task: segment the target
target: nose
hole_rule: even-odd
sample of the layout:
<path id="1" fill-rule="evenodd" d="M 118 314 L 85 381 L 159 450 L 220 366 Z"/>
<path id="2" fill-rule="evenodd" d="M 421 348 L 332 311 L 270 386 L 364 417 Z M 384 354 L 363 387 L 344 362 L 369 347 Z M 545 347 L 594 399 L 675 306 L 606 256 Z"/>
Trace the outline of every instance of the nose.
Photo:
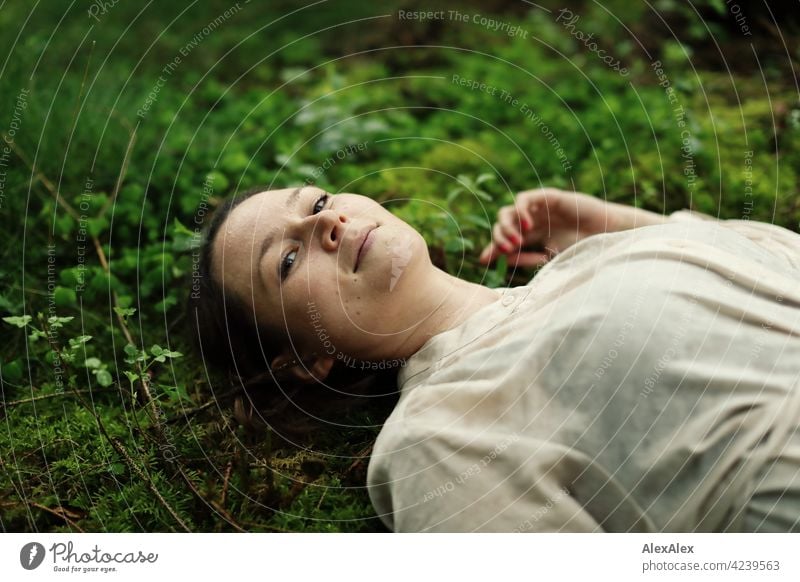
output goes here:
<path id="1" fill-rule="evenodd" d="M 327 251 L 336 251 L 340 243 L 343 238 L 345 229 L 349 226 L 347 217 L 343 214 L 332 209 L 325 209 L 315 215 L 311 216 L 311 225 L 312 236 L 319 240 L 323 249 Z"/>

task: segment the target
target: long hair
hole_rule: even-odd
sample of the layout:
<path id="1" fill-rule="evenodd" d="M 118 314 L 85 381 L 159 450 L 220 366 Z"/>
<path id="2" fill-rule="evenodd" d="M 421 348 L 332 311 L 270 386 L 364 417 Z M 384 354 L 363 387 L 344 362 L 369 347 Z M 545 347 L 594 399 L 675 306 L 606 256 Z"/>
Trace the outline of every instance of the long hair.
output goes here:
<path id="1" fill-rule="evenodd" d="M 397 387 L 397 368 L 366 373 L 357 368 L 337 362 L 324 382 L 302 385 L 289 375 L 276 375 L 270 368 L 270 362 L 283 350 L 282 339 L 258 323 L 252 309 L 213 277 L 211 267 L 214 245 L 221 226 L 236 207 L 251 196 L 271 189 L 260 185 L 227 199 L 214 210 L 211 221 L 200 242 L 198 260 L 186 306 L 186 317 L 193 347 L 199 357 L 212 368 L 227 373 L 229 387 L 214 395 L 232 408 L 234 417 L 249 430 L 259 432 L 268 426 L 276 432 L 297 438 L 325 425 L 335 425 L 350 411 L 365 404 L 373 404 L 371 410 L 379 409 L 376 415 L 386 417 L 396 399 Z"/>

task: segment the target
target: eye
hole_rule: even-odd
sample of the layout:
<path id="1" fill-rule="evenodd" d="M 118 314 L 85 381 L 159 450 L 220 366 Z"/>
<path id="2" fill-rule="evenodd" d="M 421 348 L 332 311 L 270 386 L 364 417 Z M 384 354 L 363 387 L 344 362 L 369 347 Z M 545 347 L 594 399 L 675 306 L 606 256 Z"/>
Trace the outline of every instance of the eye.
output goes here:
<path id="1" fill-rule="evenodd" d="M 284 280 L 294 262 L 297 253 L 293 250 L 285 254 L 281 262 L 281 266 L 280 270 L 281 280 Z"/>
<path id="2" fill-rule="evenodd" d="M 326 193 L 318 198 L 313 207 L 312 214 L 316 214 L 322 211 L 329 197 L 330 196 Z"/>
<path id="3" fill-rule="evenodd" d="M 282 279 L 283 281 L 288 274 L 296 258 L 297 252 L 295 251 L 290 251 L 284 255 L 281 261 L 280 272 L 281 281 Z M 316 201 L 312 209 L 312 214 L 317 214 L 322 211 L 330 196 L 327 193 L 323 193 Z"/>

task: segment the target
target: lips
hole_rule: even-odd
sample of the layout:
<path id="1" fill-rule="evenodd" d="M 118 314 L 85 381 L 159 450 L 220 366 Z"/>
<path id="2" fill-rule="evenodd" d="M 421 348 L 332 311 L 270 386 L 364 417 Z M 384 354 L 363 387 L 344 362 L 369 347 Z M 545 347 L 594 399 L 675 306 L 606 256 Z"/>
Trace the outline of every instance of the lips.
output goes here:
<path id="1" fill-rule="evenodd" d="M 377 228 L 377 225 L 368 228 L 360 235 L 356 239 L 356 248 L 354 268 L 353 272 L 356 272 L 358 268 L 363 255 L 368 251 L 368 245 L 365 249 L 365 244 L 367 241 L 371 232 Z"/>

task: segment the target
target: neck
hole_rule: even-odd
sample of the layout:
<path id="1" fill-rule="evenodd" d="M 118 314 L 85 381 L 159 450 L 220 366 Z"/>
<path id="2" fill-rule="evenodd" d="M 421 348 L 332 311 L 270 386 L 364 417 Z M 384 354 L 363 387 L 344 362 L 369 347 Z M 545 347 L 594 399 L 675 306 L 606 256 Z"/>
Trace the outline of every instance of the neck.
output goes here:
<path id="1" fill-rule="evenodd" d="M 498 300 L 502 296 L 496 290 L 452 276 L 438 268 L 434 268 L 430 283 L 426 282 L 427 292 L 420 300 L 415 310 L 417 325 L 413 326 L 397 351 L 398 357 L 407 358 L 413 355 L 432 337 L 457 326 L 481 308 Z"/>

